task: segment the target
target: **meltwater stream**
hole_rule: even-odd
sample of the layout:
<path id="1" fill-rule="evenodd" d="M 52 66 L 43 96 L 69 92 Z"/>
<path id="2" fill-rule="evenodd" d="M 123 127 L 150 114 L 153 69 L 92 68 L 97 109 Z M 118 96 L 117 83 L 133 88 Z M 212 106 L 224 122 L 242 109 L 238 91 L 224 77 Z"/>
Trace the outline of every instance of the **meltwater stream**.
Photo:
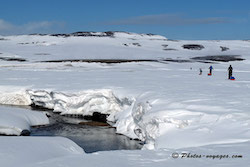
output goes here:
<path id="1" fill-rule="evenodd" d="M 75 118 L 62 116 L 58 114 L 48 111 L 51 116 L 49 119 L 50 120 L 50 124 L 46 126 L 36 127 L 31 127 L 31 136 L 61 136 L 66 137 L 70 139 L 83 148 L 86 153 L 90 153 L 98 151 L 117 150 L 128 150 L 141 149 L 142 145 L 140 141 L 133 140 L 123 135 L 116 134 L 115 129 L 110 126 L 104 125 L 101 126 L 97 123 L 90 121 L 85 120 L 81 118 Z"/>

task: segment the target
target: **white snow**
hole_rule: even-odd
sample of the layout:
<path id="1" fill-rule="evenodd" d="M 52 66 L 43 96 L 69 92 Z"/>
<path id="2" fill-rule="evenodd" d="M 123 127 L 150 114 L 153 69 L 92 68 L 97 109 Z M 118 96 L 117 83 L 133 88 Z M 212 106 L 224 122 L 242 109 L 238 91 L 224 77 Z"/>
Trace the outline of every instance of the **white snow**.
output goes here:
<path id="1" fill-rule="evenodd" d="M 239 40 L 231 41 L 172 41 L 162 36 L 141 34 L 116 32 L 113 37 L 69 37 L 67 38 L 63 37 L 27 35 L 17 36 L 13 36 L 3 37 L 10 40 L 0 40 L 0 53 L 2 53 L 0 57 L 10 56 L 17 57 L 17 56 L 31 61 L 57 60 L 68 59 L 154 59 L 152 60 L 168 58 L 180 59 L 198 56 L 217 55 L 240 55 L 244 57 L 248 55 L 250 47 L 249 41 L 243 41 Z M 204 46 L 205 48 L 199 51 L 193 50 L 183 49 L 183 44 L 199 44 Z M 229 50 L 222 52 L 220 46 L 227 47 L 229 48 Z M 136 45 L 140 43 L 140 46 Z M 171 49 L 169 50 L 163 50 L 165 49 Z"/>
<path id="2" fill-rule="evenodd" d="M 0 156 L 0 165 L 2 166 L 9 167 L 18 166 L 22 167 L 27 166 L 42 165 L 47 162 L 61 160 L 80 155 L 80 156 L 84 155 L 84 151 L 72 141 L 66 138 L 60 137 L 0 137 L 0 149 L 1 147 Z M 60 165 L 58 164 L 54 164 L 51 162 L 50 166 Z"/>
<path id="3" fill-rule="evenodd" d="M 8 87 L 0 87 L 1 94 L 0 98 L 0 102 L 1 104 L 10 105 L 21 105 L 19 106 L 25 105 L 23 106 L 31 105 L 32 102 L 29 95 L 27 94 L 25 89 L 19 87 L 17 88 L 15 88 L 7 86 Z M 19 90 L 14 91 L 13 89 L 17 89 L 19 88 L 21 90 Z M 13 78 L 12 78 L 11 79 L 15 81 L 17 80 Z"/>
<path id="4" fill-rule="evenodd" d="M 71 114 L 90 115 L 94 112 L 99 112 L 109 114 L 108 120 L 113 122 L 117 132 L 133 138 L 137 138 L 145 142 L 143 149 L 155 149 L 151 152 L 147 150 L 126 152 L 105 152 L 86 156 L 91 159 L 96 156 L 102 160 L 111 155 L 134 157 L 127 163 L 141 164 L 135 160 L 141 159 L 133 155 L 137 154 L 143 157 L 149 155 L 149 159 L 141 158 L 143 165 L 165 166 L 167 163 L 179 165 L 197 163 L 197 166 L 212 164 L 210 160 L 175 160 L 168 156 L 173 151 L 180 150 L 201 151 L 208 154 L 237 150 L 247 155 L 245 148 L 249 147 L 250 133 L 250 117 L 249 110 L 250 88 L 250 60 L 249 56 L 250 50 L 250 41 L 173 41 L 163 37 L 139 34 L 116 32 L 113 38 L 109 37 L 67 37 L 69 38 L 46 36 L 15 36 L 3 37 L 9 39 L 0 41 L 0 57 L 24 58 L 27 62 L 0 61 L 0 103 L 12 105 L 30 105 L 31 103 L 52 109 L 63 114 Z M 240 55 L 245 61 L 223 62 L 217 62 L 213 65 L 214 71 L 212 76 L 207 76 L 209 64 L 197 62 L 179 63 L 160 61 L 167 58 L 182 60 L 188 60 L 193 57 L 210 55 Z M 136 62 L 117 64 L 88 63 L 72 62 L 50 63 L 39 62 L 49 60 L 65 60 L 67 59 L 146 59 L 159 60 L 159 62 Z M 246 159 L 240 160 L 226 160 L 215 162 L 221 165 L 225 165 L 241 163 L 246 166 Z M 200 50 L 193 50 L 183 49 L 183 44 L 200 44 L 206 48 Z M 230 63 L 234 69 L 233 74 L 237 79 L 233 81 L 227 79 L 227 69 Z M 49 166 L 51 162 L 66 163 L 69 167 L 72 162 L 60 159 L 49 161 L 43 164 Z M 222 52 L 220 46 L 228 47 L 229 50 Z M 203 74 L 199 75 L 199 68 L 203 68 Z M 161 159 L 161 155 L 168 155 L 167 159 Z M 155 156 L 159 159 L 150 159 Z"/>
<path id="5" fill-rule="evenodd" d="M 105 89 L 101 90 L 91 90 L 80 92 L 76 94 L 67 94 L 55 92 L 40 91 L 36 91 L 28 90 L 27 92 L 30 97 L 29 97 L 35 105 L 44 107 L 49 109 L 53 109 L 56 112 L 60 112 L 62 115 L 67 114 L 90 115 L 91 115 L 95 112 L 97 112 L 105 114 L 116 114 L 117 112 L 121 112 L 126 105 L 128 105 L 126 99 L 122 101 L 116 97 L 115 96 L 111 90 L 108 90 Z"/>
<path id="6" fill-rule="evenodd" d="M 44 125 L 49 124 L 49 121 L 45 113 L 39 112 L 31 111 L 27 109 L 19 109 L 12 107 L 8 107 L 0 106 L 0 134 L 11 135 L 20 135 L 23 130 L 30 130 L 30 127 L 33 126 Z"/>
<path id="7" fill-rule="evenodd" d="M 73 166 L 76 167 L 86 166 L 91 167 L 101 166 L 106 167 L 129 166 L 135 167 L 142 166 L 148 167 L 157 166 L 161 167 L 170 166 L 180 167 L 185 166 L 195 166 L 199 167 L 220 166 L 234 167 L 239 165 L 242 166 L 247 166 L 249 162 L 249 142 L 233 144 L 212 145 L 204 147 L 198 147 L 182 149 L 161 149 L 153 151 L 148 150 L 126 151 L 111 151 L 99 152 L 91 154 L 85 154 L 81 148 L 68 139 L 60 137 L 0 137 L 0 149 L 1 147 L 0 165 L 6 167 L 20 166 L 31 167 L 35 166 L 40 167 L 62 167 L 60 166 L 69 167 Z M 192 155 L 203 156 L 200 158 L 182 157 L 183 155 L 189 153 Z M 172 153 L 178 153 L 180 156 L 176 159 L 172 157 Z M 234 156 L 243 156 L 236 158 L 231 158 Z"/>

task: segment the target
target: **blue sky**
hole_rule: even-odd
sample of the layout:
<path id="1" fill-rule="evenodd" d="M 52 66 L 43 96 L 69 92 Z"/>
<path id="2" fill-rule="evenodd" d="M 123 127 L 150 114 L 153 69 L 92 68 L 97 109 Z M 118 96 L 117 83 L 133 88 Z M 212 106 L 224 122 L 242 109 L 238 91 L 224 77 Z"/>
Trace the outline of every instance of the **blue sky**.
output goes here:
<path id="1" fill-rule="evenodd" d="M 5 35 L 39 33 L 68 33 L 78 31 L 124 31 L 140 33 L 150 33 L 163 35 L 172 39 L 250 39 L 250 0 L 39 0 L 0 0 L 0 34 Z"/>

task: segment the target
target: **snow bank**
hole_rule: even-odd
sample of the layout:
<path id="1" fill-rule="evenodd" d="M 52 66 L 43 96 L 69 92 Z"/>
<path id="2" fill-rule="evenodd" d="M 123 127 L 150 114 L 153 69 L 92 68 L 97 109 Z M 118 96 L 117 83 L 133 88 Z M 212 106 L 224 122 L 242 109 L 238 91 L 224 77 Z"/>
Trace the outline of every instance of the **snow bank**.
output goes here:
<path id="1" fill-rule="evenodd" d="M 29 95 L 25 90 L 20 90 L 22 91 L 10 92 L 1 92 L 0 99 L 0 104 L 9 105 L 31 105 L 32 102 Z"/>
<path id="2" fill-rule="evenodd" d="M 68 94 L 57 92 L 49 92 L 42 90 L 35 91 L 31 90 L 27 91 L 33 104 L 50 109 L 52 109 L 56 112 L 60 112 L 63 115 L 67 114 L 88 115 L 93 115 L 94 112 L 98 112 L 104 114 L 114 114 L 120 112 L 125 108 L 131 103 L 127 98 L 121 99 L 117 98 L 111 90 L 105 89 L 100 90 L 89 90 L 80 92 L 76 94 Z"/>
<path id="3" fill-rule="evenodd" d="M 164 167 L 168 166 L 173 167 L 184 167 L 182 166 L 191 167 L 201 167 L 220 166 L 234 167 L 239 165 L 243 166 L 247 166 L 249 160 L 249 141 L 244 143 L 231 144 L 215 145 L 211 145 L 203 147 L 194 147 L 183 149 L 161 149 L 154 151 L 147 150 L 121 151 L 116 151 L 102 152 L 90 155 L 84 156 L 84 160 L 88 160 L 88 166 L 98 166 L 98 162 L 94 161 L 98 159 L 102 161 L 102 166 L 132 166 L 136 167 L 140 166 L 149 167 L 155 166 L 160 167 Z M 206 158 L 206 156 L 216 157 L 217 156 L 228 156 L 228 158 Z M 188 158 L 182 158 L 183 153 L 192 155 Z M 173 158 L 172 155 L 174 153 L 179 153 L 179 158 Z M 195 155 L 199 156 L 200 154 L 203 158 L 192 158 L 196 156 Z M 231 158 L 234 156 L 243 156 L 240 158 Z M 113 157 L 111 161 L 109 157 Z"/>
<path id="4" fill-rule="evenodd" d="M 24 90 L 14 91 L 8 90 L 10 91 L 1 92 L 0 99 L 0 104 L 9 105 L 16 105 L 20 106 L 21 105 L 33 105 L 49 109 L 51 109 L 55 112 L 59 112 L 63 115 L 67 114 L 86 115 L 92 115 L 95 111 L 104 114 L 112 115 L 111 117 L 117 113 L 123 110 L 131 104 L 133 101 L 125 97 L 126 98 L 119 98 L 114 94 L 112 90 L 106 89 L 101 89 L 97 90 L 88 90 L 79 92 L 74 94 L 72 93 L 65 93 L 53 91 L 39 90 Z M 4 87 L 1 88 L 4 89 Z"/>
<path id="5" fill-rule="evenodd" d="M 139 139 L 145 142 L 144 149 L 177 148 L 193 147 L 214 144 L 218 144 L 248 141 L 250 137 L 250 116 L 246 113 L 240 112 L 232 108 L 228 108 L 216 102 L 213 106 L 209 106 L 207 102 L 200 102 L 200 100 L 188 100 L 181 102 L 163 99 L 167 96 L 160 96 L 154 92 L 147 92 L 142 94 L 135 98 L 119 98 L 109 89 L 100 89 L 98 90 L 88 90 L 77 93 L 65 93 L 53 91 L 37 90 L 27 90 L 25 94 L 27 99 L 25 100 L 30 102 L 26 104 L 31 104 L 50 109 L 63 115 L 69 114 L 84 115 L 91 115 L 95 112 L 109 115 L 108 121 L 114 122 L 118 133 L 123 134 L 134 139 Z M 30 123 L 28 123 L 20 129 L 28 129 Z M 18 99 L 12 93 L 13 99 Z M 18 104 L 17 102 L 13 101 L 13 104 Z M 19 92 L 16 96 L 19 97 Z"/>
<path id="6" fill-rule="evenodd" d="M 194 166 L 199 167 L 222 166 L 232 167 L 239 166 L 247 166 L 249 163 L 249 147 L 250 143 L 248 142 L 233 144 L 212 145 L 201 147 L 194 147 L 182 149 L 161 149 L 153 151 L 149 150 L 118 151 L 111 151 L 99 152 L 91 154 L 84 154 L 84 151 L 72 141 L 61 137 L 0 137 L 0 166 L 9 167 L 17 166 L 34 167 L 58 167 L 62 166 L 67 167 L 80 167 L 84 166 L 93 167 L 99 166 L 108 167 L 128 167 L 126 166 L 136 167 L 140 166 L 149 167 L 155 166 L 160 167 L 170 166 L 181 167 L 185 166 L 190 167 Z M 179 154 L 179 158 L 172 158 L 172 153 Z M 193 155 L 193 156 L 182 158 L 183 153 Z M 201 154 L 202 158 L 196 158 Z M 218 158 L 223 156 L 225 158 Z"/>
<path id="7" fill-rule="evenodd" d="M 117 129 L 118 133 L 124 134 L 132 138 L 139 138 L 140 140 L 145 141 L 144 149 L 175 148 L 195 147 L 212 144 L 218 144 L 249 141 L 250 137 L 250 117 L 247 113 L 237 112 L 232 112 L 228 109 L 220 106 L 194 105 L 194 104 L 189 105 L 182 103 L 171 103 L 165 100 L 156 98 L 151 94 L 145 93 L 137 98 L 129 109 L 117 114 L 115 117 L 116 124 L 114 125 Z"/>
<path id="8" fill-rule="evenodd" d="M 44 125 L 49 124 L 49 121 L 45 113 L 32 111 L 29 110 L 16 108 L 12 107 L 8 107 L 0 106 L 0 134 L 11 135 L 20 135 L 23 130 L 30 130 L 30 127 L 33 126 Z"/>
<path id="9" fill-rule="evenodd" d="M 60 137 L 0 137 L 0 166 L 8 167 L 19 166 L 29 166 L 29 165 L 33 166 L 42 165 L 47 162 L 61 160 L 68 157 L 80 155 L 80 156 L 84 155 L 84 151 L 72 141 L 66 138 Z M 51 162 L 50 165 L 51 166 L 59 165 L 59 163 L 54 164 Z"/>

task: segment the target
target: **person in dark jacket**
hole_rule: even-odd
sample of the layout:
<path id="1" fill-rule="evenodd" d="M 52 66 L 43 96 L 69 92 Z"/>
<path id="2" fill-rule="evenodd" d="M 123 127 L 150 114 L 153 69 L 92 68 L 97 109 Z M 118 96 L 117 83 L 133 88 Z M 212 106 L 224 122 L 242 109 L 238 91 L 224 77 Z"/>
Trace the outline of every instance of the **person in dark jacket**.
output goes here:
<path id="1" fill-rule="evenodd" d="M 230 65 L 228 68 L 228 79 L 231 79 L 233 70 L 232 66 Z"/>
<path id="2" fill-rule="evenodd" d="M 200 71 L 199 75 L 202 75 L 202 69 L 200 67 Z"/>
<path id="3" fill-rule="evenodd" d="M 211 76 L 212 74 L 213 67 L 211 66 L 209 68 Z"/>

